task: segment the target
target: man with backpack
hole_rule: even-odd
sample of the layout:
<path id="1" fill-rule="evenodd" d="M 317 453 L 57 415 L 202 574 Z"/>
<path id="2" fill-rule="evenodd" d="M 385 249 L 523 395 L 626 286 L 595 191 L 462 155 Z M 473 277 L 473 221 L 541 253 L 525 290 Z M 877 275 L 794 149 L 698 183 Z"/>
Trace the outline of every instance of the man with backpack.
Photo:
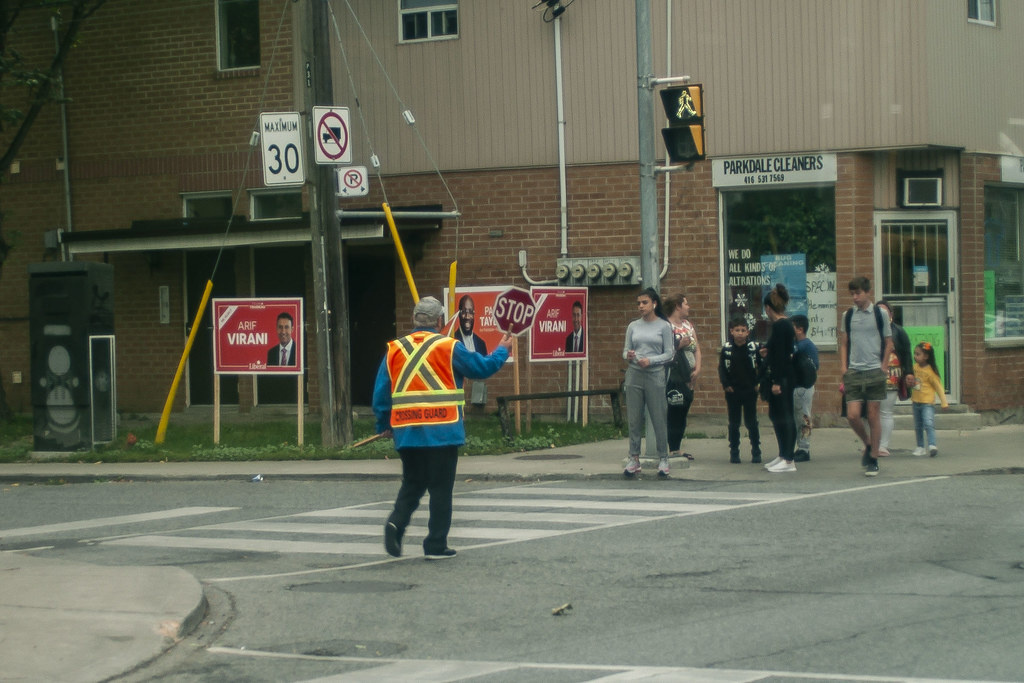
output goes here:
<path id="1" fill-rule="evenodd" d="M 810 437 L 812 429 L 812 408 L 817 372 L 820 366 L 817 346 L 807 336 L 809 321 L 806 315 L 798 314 L 790 318 L 795 330 L 796 338 L 796 348 L 794 354 L 794 367 L 796 379 L 796 387 L 794 391 L 794 414 L 796 422 L 797 440 L 794 461 L 803 462 L 810 460 Z"/>
<path id="2" fill-rule="evenodd" d="M 845 393 L 848 423 L 866 447 L 861 458 L 866 476 L 877 476 L 879 470 L 877 457 L 881 435 L 880 403 L 885 399 L 889 360 L 893 347 L 891 327 L 888 316 L 872 304 L 870 280 L 863 276 L 853 278 L 848 285 L 854 304 L 844 315 L 840 331 L 839 355 L 842 378 L 842 389 Z M 867 425 L 863 422 L 866 413 Z"/>

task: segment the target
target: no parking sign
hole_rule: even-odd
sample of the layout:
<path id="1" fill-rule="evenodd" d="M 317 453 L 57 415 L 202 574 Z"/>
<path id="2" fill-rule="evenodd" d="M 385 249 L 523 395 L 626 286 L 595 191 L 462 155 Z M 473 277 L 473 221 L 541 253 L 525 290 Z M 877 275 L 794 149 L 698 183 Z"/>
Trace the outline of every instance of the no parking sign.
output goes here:
<path id="1" fill-rule="evenodd" d="M 337 185 L 337 195 L 340 197 L 359 197 L 368 195 L 368 185 L 367 170 L 365 166 L 352 166 L 350 167 L 340 167 L 336 169 Z"/>

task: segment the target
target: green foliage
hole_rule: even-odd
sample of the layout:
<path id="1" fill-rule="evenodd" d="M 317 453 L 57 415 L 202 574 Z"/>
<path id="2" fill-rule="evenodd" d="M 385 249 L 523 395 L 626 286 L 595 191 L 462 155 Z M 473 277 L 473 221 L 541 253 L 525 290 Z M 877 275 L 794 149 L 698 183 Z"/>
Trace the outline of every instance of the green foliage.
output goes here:
<path id="1" fill-rule="evenodd" d="M 808 269 L 824 263 L 833 273 L 836 268 L 835 243 L 835 215 L 834 192 L 833 188 L 801 188 L 789 190 L 737 192 L 728 193 L 727 208 L 729 231 L 729 249 L 748 248 L 754 255 L 804 253 Z"/>
<path id="2" fill-rule="evenodd" d="M 297 444 L 296 421 L 292 420 L 242 420 L 222 424 L 220 443 L 214 445 L 212 423 L 192 423 L 176 424 L 172 416 L 164 444 L 155 444 L 157 420 L 130 416 L 121 420 L 124 425 L 113 443 L 97 446 L 93 451 L 69 453 L 65 461 L 112 462 L 148 462 L 227 461 L 347 460 L 380 459 L 396 455 L 392 440 L 381 439 L 357 448 L 346 447 L 330 449 L 321 447 L 320 422 L 315 420 L 305 422 L 303 447 Z M 467 442 L 462 455 L 488 455 L 536 450 L 621 438 L 625 435 L 610 423 L 591 423 L 586 427 L 558 422 L 536 422 L 532 430 L 516 436 L 511 442 L 505 439 L 496 416 L 467 419 Z M 32 445 L 32 420 L 18 415 L 11 421 L 0 426 L 0 462 L 22 462 L 30 460 Z M 353 425 L 354 441 L 373 435 L 374 425 L 372 419 L 358 419 Z"/>
<path id="3" fill-rule="evenodd" d="M 15 415 L 6 421 L 0 421 L 0 462 L 19 462 L 27 460 L 32 449 L 33 442 L 32 435 L 32 420 L 30 416 Z"/>

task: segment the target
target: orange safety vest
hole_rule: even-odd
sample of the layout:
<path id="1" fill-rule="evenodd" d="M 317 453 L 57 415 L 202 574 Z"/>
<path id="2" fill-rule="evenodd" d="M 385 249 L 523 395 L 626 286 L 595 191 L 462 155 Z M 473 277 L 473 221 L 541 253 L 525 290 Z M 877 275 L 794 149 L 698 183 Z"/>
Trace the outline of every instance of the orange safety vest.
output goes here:
<path id="1" fill-rule="evenodd" d="M 392 399 L 391 424 L 392 428 L 435 425 L 453 423 L 459 421 L 459 410 L 465 404 L 462 390 L 457 388 L 452 367 L 452 356 L 456 340 L 433 332 L 419 331 L 388 343 L 387 361 Z"/>

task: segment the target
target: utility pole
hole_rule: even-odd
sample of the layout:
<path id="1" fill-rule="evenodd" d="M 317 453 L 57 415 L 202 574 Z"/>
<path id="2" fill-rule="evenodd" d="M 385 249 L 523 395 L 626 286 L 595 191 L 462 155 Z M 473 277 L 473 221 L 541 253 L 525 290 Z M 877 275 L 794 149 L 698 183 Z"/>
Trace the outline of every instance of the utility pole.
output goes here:
<path id="1" fill-rule="evenodd" d="M 333 166 L 315 164 L 311 173 L 310 200 L 311 244 L 314 269 L 314 290 L 317 348 L 319 368 L 322 441 L 324 448 L 352 442 L 352 422 L 349 375 L 350 355 L 348 337 L 348 315 L 344 268 L 344 256 L 339 224 L 336 214 L 337 205 Z M 318 122 L 312 120 L 312 106 L 334 106 L 328 9 L 327 0 L 306 0 L 307 16 L 303 22 L 304 50 L 305 111 L 310 130 L 315 135 Z"/>
<path id="2" fill-rule="evenodd" d="M 637 66 L 639 159 L 641 231 L 641 276 L 643 286 L 660 291 L 660 262 L 657 235 L 657 191 L 655 171 L 655 163 L 653 79 L 653 62 L 651 42 L 651 23 L 650 0 L 635 0 Z"/>

